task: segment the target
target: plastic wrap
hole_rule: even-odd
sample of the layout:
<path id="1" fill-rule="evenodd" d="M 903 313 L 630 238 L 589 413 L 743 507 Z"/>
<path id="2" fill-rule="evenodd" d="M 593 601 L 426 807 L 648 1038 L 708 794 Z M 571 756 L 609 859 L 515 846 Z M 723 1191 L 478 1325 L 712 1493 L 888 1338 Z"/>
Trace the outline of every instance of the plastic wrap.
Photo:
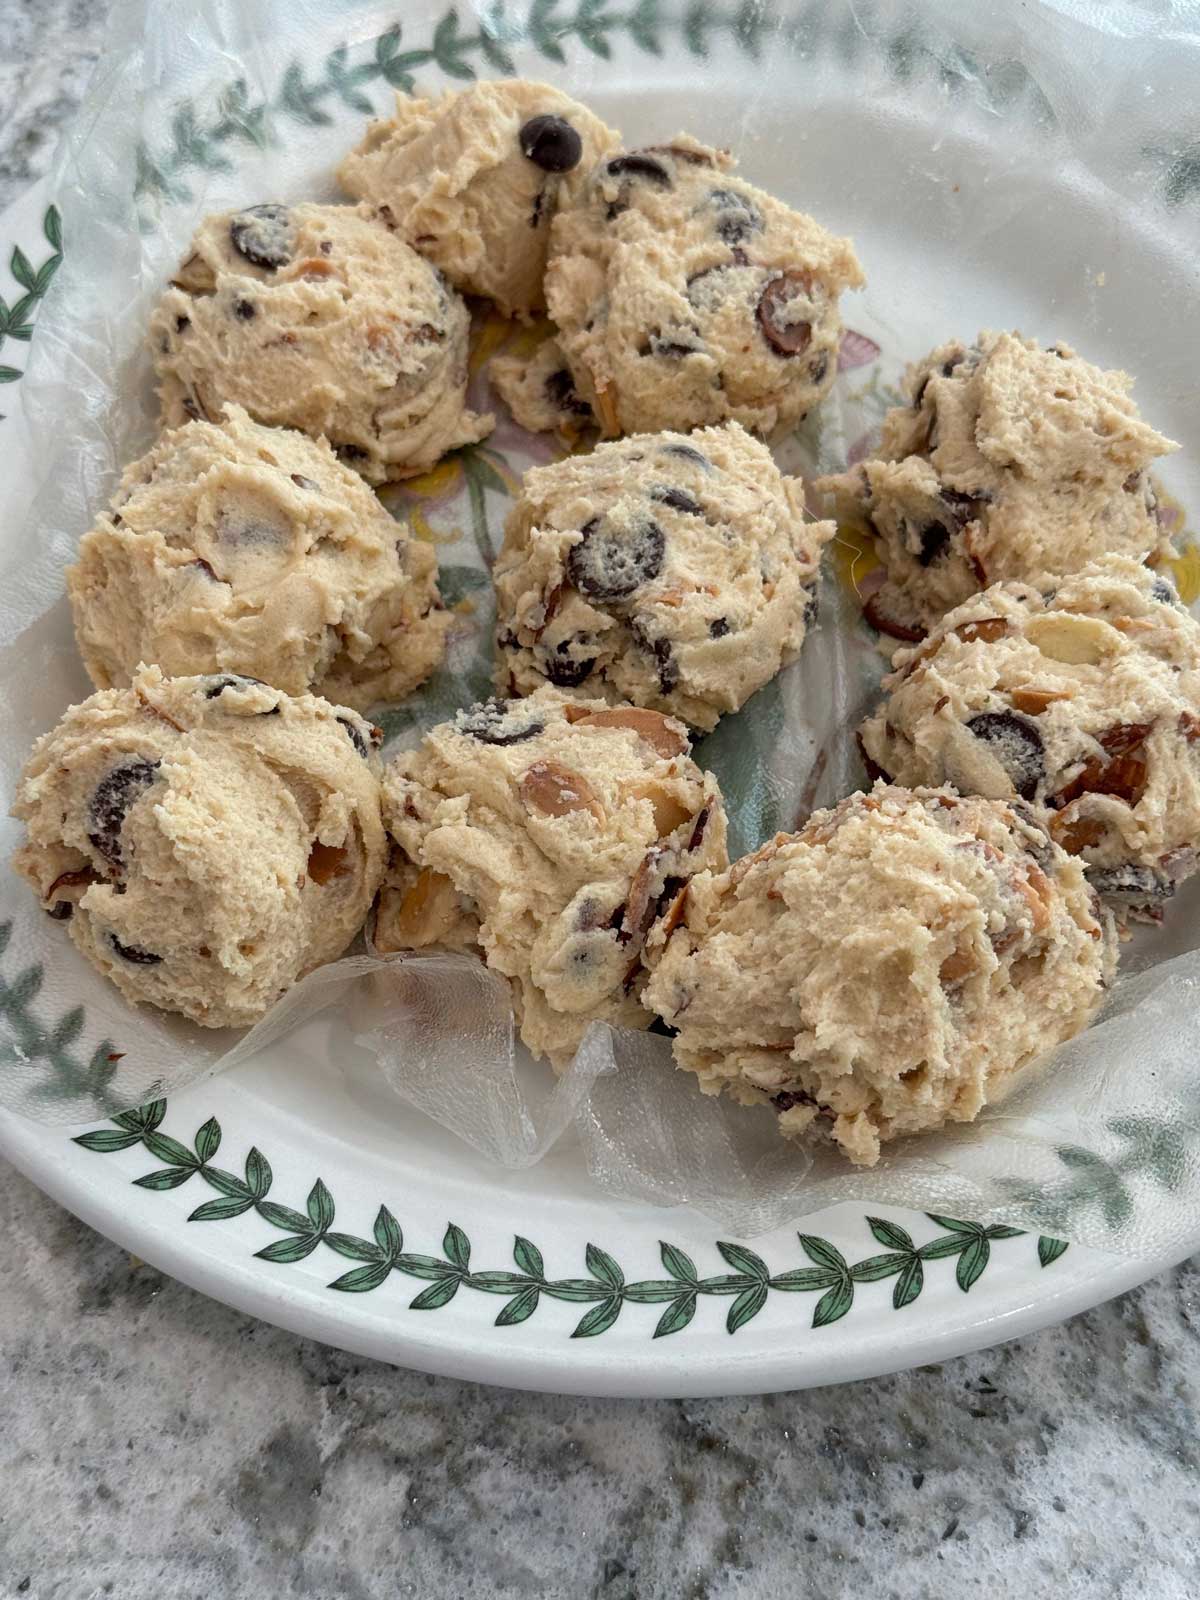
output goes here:
<path id="1" fill-rule="evenodd" d="M 843 304 L 848 326 L 834 395 L 777 449 L 785 470 L 831 471 L 865 454 L 906 363 L 943 338 L 991 325 L 1068 339 L 1094 360 L 1134 370 L 1147 417 L 1186 447 L 1165 469 L 1167 517 L 1198 503 L 1191 396 L 1200 323 L 1193 286 L 1200 200 L 1195 153 L 1171 122 L 1200 73 L 1200 42 L 1170 8 L 1049 3 L 664 7 L 649 0 L 618 14 L 575 0 L 510 9 L 416 4 L 397 14 L 376 4 L 176 2 L 116 6 L 106 54 L 63 153 L 54 197 L 63 212 L 67 256 L 42 311 L 21 396 L 38 450 L 36 494 L 0 547 L 0 757 L 9 794 L 31 742 L 89 689 L 73 647 L 61 571 L 125 463 L 149 445 L 156 422 L 144 327 L 158 292 L 205 212 L 268 199 L 335 199 L 335 163 L 391 96 L 509 71 L 550 80 L 589 103 L 637 144 L 687 128 L 738 153 L 744 174 L 855 238 L 870 287 Z M 495 1162 L 527 1167 L 563 1134 L 579 1140 L 593 1179 L 618 1196 L 697 1207 L 747 1235 L 839 1198 L 886 1201 L 1019 1224 L 1126 1250 L 1161 1249 L 1194 1227 L 1200 1192 L 1199 890 L 1181 893 L 1163 930 L 1134 940 L 1104 1020 L 1056 1054 L 975 1123 L 889 1149 L 870 1173 L 779 1141 L 769 1115 L 706 1099 L 671 1065 L 667 1040 L 595 1027 L 560 1081 L 516 1047 L 505 986 L 468 958 L 351 956 L 308 977 L 242 1039 L 124 1004 L 4 867 L 0 1103 L 45 1120 L 79 1123 L 234 1066 L 320 1009 L 336 1018 L 335 1036 L 368 1044 L 395 1091 Z M 875 696 L 885 660 L 856 600 L 871 557 L 840 539 L 826 558 L 818 626 L 799 661 L 696 747 L 726 793 L 735 856 L 863 783 L 852 730 Z M 383 497 L 439 548 L 444 596 L 456 609 L 447 664 L 412 702 L 379 716 L 394 749 L 490 687 L 490 565 L 519 472 L 558 448 L 517 431 L 499 404 L 496 434 Z M 477 318 L 472 403 L 489 410 L 485 356 L 530 336 L 481 312 Z M 1200 561 L 1189 545 L 1176 573 L 1189 599 L 1200 589 Z M 20 833 L 5 823 L 6 859 Z"/>

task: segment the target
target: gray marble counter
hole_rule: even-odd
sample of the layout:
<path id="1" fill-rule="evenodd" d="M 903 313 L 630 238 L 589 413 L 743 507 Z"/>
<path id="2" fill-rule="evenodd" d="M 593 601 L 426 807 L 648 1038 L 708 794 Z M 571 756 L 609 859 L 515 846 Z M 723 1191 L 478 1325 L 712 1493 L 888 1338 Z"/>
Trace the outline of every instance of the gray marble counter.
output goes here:
<path id="1" fill-rule="evenodd" d="M 988 1353 L 852 1387 L 759 1399 L 641 1404 L 536 1397 L 429 1378 L 343 1355 L 260 1324 L 192 1293 L 92 1233 L 0 1162 L 0 1596 L 50 1600 L 255 1597 L 387 1600 L 400 1595 L 641 1600 L 812 1597 L 1064 1596 L 1180 1600 L 1200 1592 L 1200 1277 L 1193 1262 L 1070 1324 Z M 49 167 L 57 125 L 69 114 L 101 46 L 106 0 L 0 0 L 0 206 Z"/>

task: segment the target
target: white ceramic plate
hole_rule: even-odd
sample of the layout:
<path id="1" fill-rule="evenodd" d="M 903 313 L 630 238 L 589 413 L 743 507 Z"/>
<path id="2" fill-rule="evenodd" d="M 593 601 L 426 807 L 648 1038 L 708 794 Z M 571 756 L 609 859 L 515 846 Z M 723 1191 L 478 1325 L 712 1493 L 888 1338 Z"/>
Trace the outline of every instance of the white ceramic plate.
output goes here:
<path id="1" fill-rule="evenodd" d="M 975 1349 L 1061 1319 L 1139 1282 L 1200 1245 L 1200 1231 L 1160 1258 L 1132 1259 L 962 1220 L 845 1203 L 745 1245 L 717 1238 L 712 1224 L 693 1214 L 614 1202 L 593 1188 L 567 1142 L 533 1171 L 494 1169 L 392 1097 L 346 1031 L 319 1020 L 238 1071 L 78 1135 L 0 1115 L 0 1150 L 45 1191 L 137 1255 L 215 1297 L 307 1336 L 408 1366 L 486 1381 L 582 1394 L 699 1395 L 795 1388 L 886 1372 Z M 924 125 L 893 119 L 886 136 L 903 154 L 846 170 L 841 153 L 870 109 L 854 97 L 851 71 L 845 101 L 800 135 L 810 207 L 855 234 L 865 260 L 881 253 L 898 262 L 869 322 L 878 338 L 907 317 L 905 347 L 915 351 L 945 333 L 949 297 L 956 330 L 990 321 L 994 303 L 1048 320 L 1053 302 L 1074 296 L 1058 266 L 1031 271 L 1028 245 L 999 233 L 984 250 L 971 238 L 931 304 L 922 190 L 935 167 L 944 207 L 951 177 L 1005 187 L 1012 174 L 990 169 L 987 137 L 957 128 L 943 151 Z M 670 23 L 645 4 L 613 21 L 585 3 L 571 26 L 526 36 L 520 67 L 554 77 L 559 48 L 591 48 L 599 66 L 614 49 L 613 90 L 599 77 L 592 97 L 610 120 L 670 131 L 688 115 L 688 76 L 702 47 L 729 52 L 728 72 L 716 97 L 737 104 L 737 83 L 757 76 L 754 7 L 710 25 L 703 5 Z M 59 236 L 49 193 L 38 188 L 4 216 L 0 236 L 13 281 L 1 281 L 7 336 L 0 354 L 1 451 L 0 511 L 9 527 L 29 492 L 38 445 L 13 397 L 27 353 L 23 332 L 51 275 Z M 788 192 L 787 75 L 763 69 L 754 114 L 763 141 L 746 174 Z M 423 87 L 465 68 L 490 70 L 484 46 L 432 13 L 415 53 Z M 56 1020 L 38 1013 L 36 976 L 9 970 L 0 951 L 0 1009 L 53 1035 Z M 389 47 L 367 42 L 353 93 L 382 107 Z M 1106 219 L 1076 193 L 1069 218 L 1080 260 L 1103 240 Z M 1096 360 L 1121 359 L 1122 336 L 1104 307 L 1088 317 Z M 1051 179 L 1028 176 L 1022 204 L 1052 216 L 1069 205 Z M 207 128 L 163 157 L 180 165 L 221 148 L 220 130 Z M 318 102 L 332 110 L 345 61 L 328 69 Z M 1182 437 L 1167 395 L 1161 425 Z M 897 195 L 895 171 L 909 173 L 909 194 Z M 647 110 L 661 79 L 662 116 Z M 359 122 L 362 108 L 339 106 L 339 117 Z M 900 50 L 887 70 L 911 70 Z M 69 1028 L 54 1047 L 70 1054 Z"/>

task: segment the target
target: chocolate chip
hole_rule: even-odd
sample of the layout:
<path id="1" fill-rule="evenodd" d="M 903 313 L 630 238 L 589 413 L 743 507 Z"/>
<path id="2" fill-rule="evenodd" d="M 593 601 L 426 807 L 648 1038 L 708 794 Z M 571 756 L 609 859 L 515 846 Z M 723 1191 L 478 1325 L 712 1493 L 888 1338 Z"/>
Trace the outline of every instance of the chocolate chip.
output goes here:
<path id="1" fill-rule="evenodd" d="M 790 318 L 789 311 L 799 296 L 811 301 L 813 290 L 813 282 L 809 273 L 793 270 L 781 274 L 770 280 L 762 291 L 757 308 L 757 320 L 766 340 L 778 354 L 789 357 L 802 353 L 811 341 L 812 331 L 811 322 Z"/>
<path id="2" fill-rule="evenodd" d="M 532 211 L 530 215 L 529 224 L 532 229 L 536 229 L 542 221 L 547 194 L 546 186 L 542 186 L 536 194 Z"/>
<path id="3" fill-rule="evenodd" d="M 582 156 L 582 139 L 577 130 L 563 118 L 555 115 L 543 114 L 530 119 L 521 127 L 518 137 L 523 155 L 543 171 L 555 173 L 567 172 L 577 166 Z"/>
<path id="4" fill-rule="evenodd" d="M 244 259 L 265 270 L 272 271 L 288 264 L 292 256 L 293 238 L 290 211 L 280 204 L 264 204 L 245 209 L 234 216 L 230 224 L 230 238 L 234 248 Z"/>
<path id="5" fill-rule="evenodd" d="M 595 665 L 595 658 L 579 660 L 568 654 L 572 640 L 563 640 L 552 651 L 547 653 L 543 664 L 545 674 L 549 681 L 561 688 L 577 687 L 589 676 Z"/>
<path id="6" fill-rule="evenodd" d="M 485 744 L 500 746 L 514 745 L 532 738 L 544 731 L 545 724 L 523 711 L 519 702 L 505 702 L 493 698 L 480 703 L 466 711 L 459 713 L 455 723 L 456 730 Z"/>
<path id="7" fill-rule="evenodd" d="M 256 309 L 253 303 L 244 299 L 238 299 L 234 305 L 234 312 L 236 317 L 241 320 L 253 320 L 256 315 Z"/>
<path id="8" fill-rule="evenodd" d="M 365 760 L 369 758 L 370 751 L 367 740 L 357 723 L 348 717 L 340 715 L 335 719 L 346 731 L 358 755 Z"/>
<path id="9" fill-rule="evenodd" d="M 942 523 L 930 523 L 920 530 L 919 537 L 920 546 L 917 556 L 918 563 L 923 567 L 927 567 L 947 553 L 951 536 L 950 530 Z"/>
<path id="10" fill-rule="evenodd" d="M 810 365 L 810 379 L 815 385 L 824 381 L 828 373 L 829 367 L 829 360 L 827 352 L 822 352 Z"/>
<path id="11" fill-rule="evenodd" d="M 753 233 L 761 231 L 764 225 L 762 213 L 749 198 L 734 190 L 726 188 L 713 188 L 708 197 L 708 202 L 717 212 L 714 228 L 719 237 L 728 244 L 735 244 L 743 241 Z"/>
<path id="12" fill-rule="evenodd" d="M 101 780 L 94 791 L 89 808 L 90 831 L 88 837 L 93 847 L 118 870 L 123 867 L 120 836 L 127 813 L 142 791 L 155 782 L 160 761 L 136 758 L 116 767 Z"/>
<path id="13" fill-rule="evenodd" d="M 335 446 L 335 453 L 339 460 L 346 461 L 364 460 L 368 458 L 368 451 L 354 444 L 344 443 Z"/>
<path id="14" fill-rule="evenodd" d="M 704 346 L 697 331 L 693 330 L 690 336 L 686 331 L 672 330 L 669 335 L 661 330 L 655 330 L 649 335 L 648 346 L 639 353 L 666 359 L 682 359 L 692 354 L 703 352 Z"/>
<path id="15" fill-rule="evenodd" d="M 662 446 L 663 453 L 674 455 L 700 466 L 706 471 L 713 471 L 712 462 L 697 449 L 691 445 L 679 443 L 672 443 Z"/>
<path id="16" fill-rule="evenodd" d="M 72 902 L 61 899 L 50 906 L 46 907 L 47 915 L 54 920 L 68 920 L 73 916 L 74 906 Z"/>
<path id="17" fill-rule="evenodd" d="M 818 598 L 815 584 L 805 586 L 806 599 L 803 620 L 805 627 L 811 627 L 817 619 L 819 608 Z"/>
<path id="18" fill-rule="evenodd" d="M 952 514 L 959 527 L 963 527 L 981 516 L 986 505 L 992 501 L 993 497 L 988 491 L 981 490 L 972 492 L 959 491 L 949 488 L 941 488 L 939 497 Z"/>
<path id="19" fill-rule="evenodd" d="M 671 186 L 671 177 L 666 167 L 652 156 L 639 152 L 632 152 L 615 157 L 608 162 L 606 169 L 609 175 L 642 179 L 660 188 L 667 188 Z"/>
<path id="20" fill-rule="evenodd" d="M 730 631 L 730 625 L 726 617 L 718 617 L 709 623 L 709 634 L 711 638 L 716 639 L 726 636 Z"/>
<path id="21" fill-rule="evenodd" d="M 211 564 L 203 558 L 196 558 L 186 564 L 190 568 L 195 568 L 199 570 L 211 581 L 218 581 L 216 573 Z"/>
<path id="22" fill-rule="evenodd" d="M 653 580 L 662 569 L 666 540 L 657 523 L 647 517 L 631 529 L 618 531 L 597 518 L 584 525 L 580 542 L 571 548 L 566 562 L 569 579 L 580 592 L 597 601 L 622 600 L 633 594 L 640 586 Z"/>
<path id="23" fill-rule="evenodd" d="M 705 805 L 696 816 L 693 830 L 688 842 L 687 853 L 695 852 L 700 846 L 703 840 L 711 813 L 711 806 Z"/>
<path id="24" fill-rule="evenodd" d="M 1103 868 L 1085 868 L 1086 879 L 1094 890 L 1105 899 L 1130 904 L 1144 903 L 1153 900 L 1166 900 L 1175 894 L 1176 886 L 1171 880 L 1154 872 L 1151 868 L 1134 863 L 1125 863 L 1115 867 Z"/>
<path id="25" fill-rule="evenodd" d="M 1016 792 L 1025 800 L 1033 800 L 1044 775 L 1044 749 L 1041 735 L 1032 723 L 1010 712 L 982 712 L 967 721 L 966 726 L 973 736 L 988 746 L 1008 775 Z"/>
<path id="26" fill-rule="evenodd" d="M 240 674 L 224 674 L 214 678 L 204 695 L 205 699 L 210 700 L 219 696 L 228 688 L 239 688 L 249 685 L 268 687 L 263 680 Z"/>
<path id="27" fill-rule="evenodd" d="M 647 1033 L 668 1038 L 677 1037 L 679 1030 L 667 1024 L 659 1017 L 655 1017 L 647 1029 Z"/>
<path id="28" fill-rule="evenodd" d="M 785 1090 L 771 1097 L 770 1104 L 780 1113 L 788 1111 L 797 1106 L 814 1106 L 818 1103 L 812 1096 L 801 1090 Z"/>
<path id="29" fill-rule="evenodd" d="M 115 954 L 127 962 L 135 964 L 151 965 L 161 963 L 163 958 L 157 954 L 138 947 L 124 945 L 114 934 L 110 933 L 108 937 L 108 941 Z"/>
<path id="30" fill-rule="evenodd" d="M 290 475 L 292 482 L 297 486 L 306 490 L 315 491 L 319 490 L 319 485 L 313 480 L 302 474 L 294 473 Z"/>
<path id="31" fill-rule="evenodd" d="M 698 516 L 704 516 L 704 510 L 697 501 L 683 490 L 668 485 L 655 485 L 650 488 L 649 497 L 654 500 L 682 513 Z"/>
<path id="32" fill-rule="evenodd" d="M 185 315 L 178 315 L 175 320 L 175 332 L 182 333 L 188 329 L 191 325 L 190 318 Z"/>
<path id="33" fill-rule="evenodd" d="M 1181 604 L 1179 595 L 1173 583 L 1162 575 L 1156 575 L 1153 582 L 1152 591 L 1152 598 L 1162 603 L 1177 606 Z"/>
<path id="34" fill-rule="evenodd" d="M 333 249 L 333 244 L 332 240 L 327 239 L 320 241 L 319 248 L 320 254 L 324 256 L 331 256 Z M 386 210 L 386 207 L 380 207 L 381 211 Z"/>
<path id="35" fill-rule="evenodd" d="M 551 373 L 545 381 L 545 393 L 552 403 L 560 409 L 576 415 L 587 417 L 592 416 L 592 409 L 588 403 L 579 396 L 574 387 L 570 372 L 563 368 Z"/>

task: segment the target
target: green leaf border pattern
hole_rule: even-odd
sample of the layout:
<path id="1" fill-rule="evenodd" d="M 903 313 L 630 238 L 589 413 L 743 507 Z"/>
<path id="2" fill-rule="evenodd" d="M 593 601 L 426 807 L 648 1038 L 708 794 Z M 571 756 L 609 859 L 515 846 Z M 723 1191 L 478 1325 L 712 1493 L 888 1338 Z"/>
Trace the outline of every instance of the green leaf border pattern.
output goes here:
<path id="1" fill-rule="evenodd" d="M 866 21 L 833 15 L 821 0 L 810 0 L 778 15 L 760 0 L 722 6 L 711 0 L 689 0 L 670 10 L 662 0 L 639 0 L 624 9 L 609 8 L 608 0 L 537 0 L 514 9 L 507 0 L 494 0 L 477 18 L 477 31 L 463 31 L 457 8 L 449 7 L 426 35 L 410 40 L 401 21 L 359 46 L 337 45 L 315 72 L 294 58 L 269 96 L 256 100 L 245 78 L 234 79 L 202 110 L 194 100 L 179 101 L 171 114 L 166 138 L 155 148 L 143 140 L 137 150 L 136 194 L 139 198 L 186 201 L 193 197 L 183 174 L 189 171 L 229 172 L 234 167 L 226 148 L 239 143 L 263 150 L 280 141 L 282 124 L 319 128 L 333 123 L 331 108 L 342 106 L 368 116 L 377 109 L 367 90 L 373 84 L 413 93 L 416 72 L 432 66 L 456 83 L 474 80 L 478 68 L 505 76 L 518 71 L 512 51 L 526 45 L 545 62 L 565 64 L 570 44 L 605 62 L 623 40 L 645 55 L 662 56 L 666 39 L 676 37 L 693 60 L 707 60 L 715 41 L 723 40 L 748 61 L 759 61 L 765 49 L 789 52 L 802 62 L 820 49 L 851 69 L 864 54 L 872 54 L 898 83 L 926 77 L 947 97 L 985 93 L 988 111 L 1001 116 L 1018 109 L 1042 127 L 1055 123 L 1052 108 L 1028 71 L 1015 58 L 986 63 L 952 39 L 932 33 L 915 11 L 892 25 L 868 12 Z M 1159 159 L 1163 192 L 1171 204 L 1181 197 L 1178 152 L 1165 152 Z"/>
<path id="2" fill-rule="evenodd" d="M 52 253 L 36 268 L 20 245 L 14 243 L 9 258 L 9 271 L 23 292 L 11 305 L 0 295 L 0 348 L 7 339 L 28 343 L 32 336 L 34 319 L 40 304 L 63 258 L 61 217 L 56 205 L 50 204 L 43 215 L 43 233 Z M 0 384 L 16 383 L 23 375 L 23 369 L 0 362 Z"/>
<path id="3" fill-rule="evenodd" d="M 891 1307 L 900 1312 L 923 1293 L 926 1263 L 956 1258 L 956 1286 L 966 1294 L 989 1267 L 993 1242 L 1027 1236 L 1020 1229 L 928 1215 L 941 1234 L 919 1245 L 898 1222 L 867 1216 L 865 1222 L 884 1252 L 851 1264 L 833 1242 L 800 1232 L 798 1241 L 809 1264 L 775 1273 L 749 1246 L 718 1240 L 715 1248 L 731 1271 L 703 1278 L 689 1255 L 675 1244 L 660 1242 L 663 1278 L 629 1281 L 614 1255 L 592 1242 L 585 1247 L 586 1277 L 549 1279 L 541 1249 L 525 1236 L 514 1237 L 512 1269 L 473 1269 L 471 1240 L 461 1226 L 448 1222 L 438 1256 L 406 1250 L 402 1226 L 386 1205 L 379 1206 L 369 1238 L 334 1230 L 336 1201 L 318 1176 L 299 1210 L 268 1198 L 274 1179 L 269 1160 L 254 1146 L 245 1158 L 242 1176 L 212 1164 L 222 1142 L 222 1128 L 212 1116 L 198 1128 L 190 1146 L 161 1132 L 168 1102 L 161 1100 L 111 1118 L 113 1126 L 78 1135 L 72 1142 L 93 1153 L 110 1154 L 141 1144 L 161 1165 L 132 1180 L 135 1186 L 157 1192 L 172 1190 L 198 1176 L 218 1194 L 190 1211 L 188 1222 L 225 1222 L 253 1210 L 283 1236 L 254 1252 L 258 1259 L 284 1265 L 304 1260 L 320 1246 L 355 1264 L 327 1285 L 342 1294 L 378 1290 L 394 1272 L 426 1284 L 408 1304 L 416 1312 L 447 1306 L 463 1288 L 504 1298 L 494 1326 L 509 1327 L 530 1319 L 544 1298 L 588 1306 L 570 1337 L 596 1337 L 612 1327 L 627 1304 L 664 1306 L 651 1337 L 657 1338 L 680 1332 L 692 1322 L 700 1296 L 730 1297 L 725 1329 L 732 1336 L 761 1312 L 771 1293 L 817 1293 L 810 1326 L 818 1330 L 844 1318 L 854 1306 L 856 1285 L 895 1278 Z M 1043 1269 L 1062 1257 L 1066 1242 L 1042 1236 L 1038 1242 L 1038 1262 Z"/>

